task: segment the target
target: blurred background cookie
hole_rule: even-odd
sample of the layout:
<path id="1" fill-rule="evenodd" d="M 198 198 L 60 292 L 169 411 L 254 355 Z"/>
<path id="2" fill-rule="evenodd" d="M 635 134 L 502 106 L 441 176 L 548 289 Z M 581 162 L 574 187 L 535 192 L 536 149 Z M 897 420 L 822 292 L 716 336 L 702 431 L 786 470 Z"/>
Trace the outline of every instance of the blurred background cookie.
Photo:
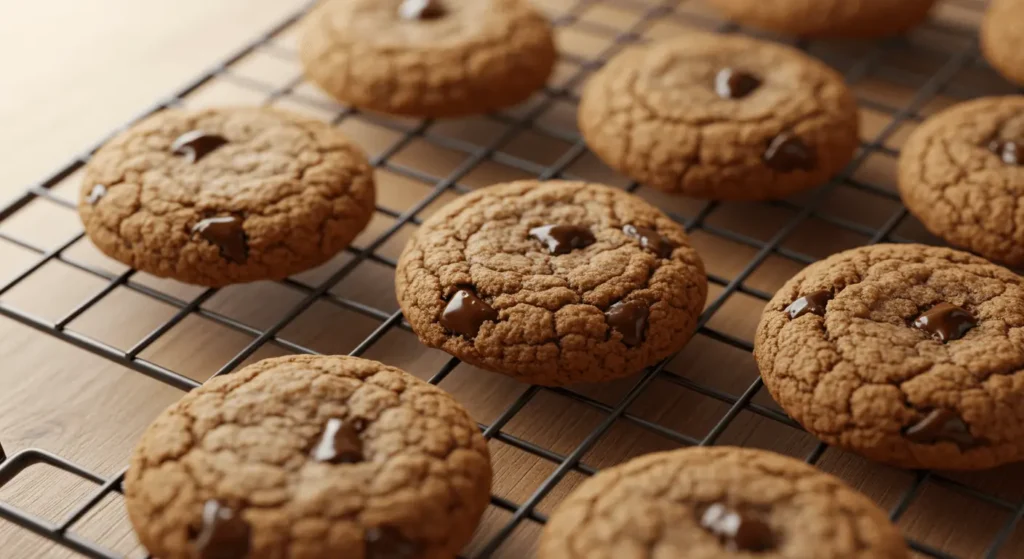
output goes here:
<path id="1" fill-rule="evenodd" d="M 820 37 L 879 37 L 900 33 L 920 23 L 925 19 L 935 0 L 716 0 L 708 0 L 711 4 L 720 10 L 730 19 L 742 24 L 794 35 Z"/>

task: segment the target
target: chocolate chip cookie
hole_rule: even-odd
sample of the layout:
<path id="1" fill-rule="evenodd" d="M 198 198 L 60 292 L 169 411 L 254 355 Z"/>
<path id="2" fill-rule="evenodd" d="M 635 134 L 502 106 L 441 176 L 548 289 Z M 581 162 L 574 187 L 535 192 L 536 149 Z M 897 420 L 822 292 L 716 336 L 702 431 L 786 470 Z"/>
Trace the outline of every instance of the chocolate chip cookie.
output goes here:
<path id="1" fill-rule="evenodd" d="M 743 37 L 694 33 L 684 37 L 625 51 L 594 75 L 584 89 L 578 115 L 579 127 L 592 151 L 613 168 L 637 180 L 661 190 L 707 199 L 746 200 L 779 198 L 820 185 L 849 163 L 858 144 L 858 114 L 855 99 L 837 72 L 793 48 Z"/>
<path id="2" fill-rule="evenodd" d="M 374 211 L 374 181 L 364 154 L 335 129 L 325 123 L 278 110 L 259 108 L 224 108 L 198 111 L 169 110 L 156 114 L 113 138 L 92 157 L 85 169 L 78 210 L 90 240 L 105 254 L 139 270 L 189 283 L 210 286 L 280 278 L 320 265 L 346 247 L 368 222 Z"/>
<path id="3" fill-rule="evenodd" d="M 646 455 L 601 472 L 583 483 L 561 503 L 546 525 L 540 541 L 539 559 L 658 559 L 716 559 L 762 557 L 776 559 L 902 559 L 910 556 L 902 536 L 873 502 L 838 479 L 797 460 L 764 451 L 728 447 L 694 448 Z"/>
<path id="4" fill-rule="evenodd" d="M 327 0 L 309 14 L 301 44 L 301 55 L 307 77 L 341 102 L 368 110 L 422 117 L 448 117 L 482 113 L 517 104 L 544 85 L 554 66 L 556 55 L 551 25 L 525 0 Z"/>
<path id="5" fill-rule="evenodd" d="M 990 259 L 1016 267 L 1024 266 L 1024 209 L 1017 203 L 1024 195 L 1024 95 L 978 99 L 957 105 L 934 116 L 916 129 L 904 146 L 899 160 L 899 189 L 905 205 L 930 231 L 951 243 L 968 249 Z"/>
<path id="6" fill-rule="evenodd" d="M 710 4 L 722 11 L 728 18 L 743 24 L 763 28 L 782 33 L 815 37 L 854 37 L 858 38 L 879 37 L 901 33 L 925 20 L 936 0 L 775 0 L 768 2 L 761 0 L 709 0 Z"/>
<path id="7" fill-rule="evenodd" d="M 1019 22 L 1024 21 L 1024 0 L 992 0 L 987 11 L 981 27 L 981 46 L 986 58 L 992 66 L 1008 79 L 1020 85 L 1024 85 L 1024 30 Z"/>
<path id="8" fill-rule="evenodd" d="M 521 181 L 484 188 L 455 200 L 426 220 L 401 254 L 396 274 L 396 292 L 402 310 L 421 341 L 480 367 L 535 384 L 557 385 L 608 380 L 633 374 L 681 349 L 693 333 L 708 290 L 703 265 L 680 225 L 646 202 L 620 190 L 596 184 L 556 181 Z"/>
<path id="9" fill-rule="evenodd" d="M 787 413 L 818 438 L 876 460 L 910 468 L 979 469 L 1024 459 L 1024 331 L 1024 278 L 981 258 L 952 249 L 910 244 L 869 246 L 850 250 L 811 265 L 790 280 L 767 305 L 756 334 L 754 353 L 766 387 Z"/>
<path id="10" fill-rule="evenodd" d="M 144 547 L 161 559 L 200 559 L 256 557 L 432 558 L 453 557 L 469 539 L 489 500 L 491 469 L 488 449 L 474 421 L 448 394 L 401 371 L 373 361 L 349 357 L 295 356 L 264 360 L 230 375 L 212 379 L 160 414 L 139 440 L 124 483 L 128 515 Z"/>

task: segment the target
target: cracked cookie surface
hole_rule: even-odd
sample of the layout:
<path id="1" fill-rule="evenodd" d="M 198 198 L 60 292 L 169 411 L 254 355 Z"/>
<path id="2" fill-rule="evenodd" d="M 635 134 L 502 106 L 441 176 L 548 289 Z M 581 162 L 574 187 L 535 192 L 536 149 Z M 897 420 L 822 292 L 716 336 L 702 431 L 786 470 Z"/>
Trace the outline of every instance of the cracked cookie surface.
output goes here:
<path id="1" fill-rule="evenodd" d="M 878 245 L 845 251 L 810 266 L 786 283 L 767 305 L 756 333 L 754 353 L 766 387 L 789 415 L 820 439 L 879 461 L 910 468 L 981 469 L 1024 458 L 1024 280 L 1008 270 L 973 255 L 952 249 L 917 245 Z M 800 300 L 818 299 L 819 304 L 804 307 Z"/>
<path id="2" fill-rule="evenodd" d="M 932 117 L 916 129 L 904 146 L 899 160 L 899 190 L 905 205 L 929 230 L 952 244 L 968 249 L 990 259 L 1015 267 L 1024 266 L 1024 208 L 1019 201 L 1024 195 L 1024 95 L 978 99 L 957 105 Z"/>
<path id="3" fill-rule="evenodd" d="M 887 36 L 905 31 L 925 20 L 936 0 L 902 0 L 895 2 L 891 0 L 776 0 L 769 2 L 761 0 L 709 0 L 709 3 L 724 13 L 728 18 L 740 23 L 784 33 L 812 37 L 853 37 L 862 38 Z"/>
<path id="4" fill-rule="evenodd" d="M 992 0 L 986 12 L 981 29 L 981 45 L 986 60 L 1005 77 L 1019 85 L 1024 85 L 1024 30 L 1019 23 L 1024 20 L 1024 0 Z"/>
<path id="5" fill-rule="evenodd" d="M 690 245 L 683 228 L 657 209 L 635 196 L 603 185 L 560 181 L 521 181 L 484 188 L 456 199 L 425 221 L 402 253 L 396 273 L 396 291 L 401 308 L 420 340 L 479 367 L 536 384 L 557 385 L 608 380 L 633 374 L 681 349 L 693 333 L 706 296 L 707 282 L 702 262 Z M 452 314 L 453 306 L 471 302 L 473 313 Z"/>
<path id="6" fill-rule="evenodd" d="M 263 360 L 232 374 L 210 380 L 159 415 L 137 444 L 125 481 L 126 503 L 132 525 L 148 550 L 161 559 L 193 559 L 201 557 L 256 557 L 381 559 L 385 557 L 450 559 L 468 542 L 489 500 L 491 472 L 489 452 L 475 422 L 448 394 L 397 369 L 372 361 L 350 357 L 293 356 Z M 201 549 L 204 506 L 214 500 L 245 522 L 233 543 L 226 529 L 213 539 L 222 547 Z M 349 428 L 330 431 L 348 432 L 347 454 L 336 461 L 322 455 L 324 432 L 338 419 Z"/>
<path id="7" fill-rule="evenodd" d="M 277 110 L 258 108 L 225 108 L 196 111 L 169 110 L 156 114 L 113 138 L 92 157 L 85 169 L 78 208 L 88 236 L 103 253 L 141 271 L 190 283 L 213 286 L 284 277 L 322 264 L 346 247 L 368 222 L 373 213 L 375 195 L 371 169 L 363 153 L 334 128 L 322 122 Z"/>
<path id="8" fill-rule="evenodd" d="M 557 56 L 550 24 L 524 0 L 433 0 L 439 15 L 423 18 L 406 18 L 402 14 L 409 0 L 328 0 L 308 14 L 300 48 L 306 75 L 334 98 L 360 108 L 395 114 L 426 117 L 450 117 L 482 113 L 518 104 L 544 85 L 553 68 Z"/>
<path id="9" fill-rule="evenodd" d="M 764 451 L 726 447 L 692 448 L 646 455 L 601 472 L 584 482 L 558 506 L 546 525 L 540 541 L 539 559 L 600 559 L 635 558 L 722 559 L 732 557 L 762 557 L 766 559 L 830 558 L 835 559 L 902 559 L 909 556 L 904 540 L 882 511 L 872 501 L 834 477 L 794 459 Z"/>
<path id="10" fill-rule="evenodd" d="M 617 56 L 591 78 L 584 90 L 578 113 L 579 128 L 591 149 L 608 165 L 643 183 L 666 191 L 700 198 L 746 200 L 778 198 L 821 185 L 849 163 L 858 144 L 858 114 L 855 100 L 839 74 L 822 63 L 790 47 L 743 37 L 695 33 L 686 37 L 628 50 Z M 727 79 L 726 71 L 733 72 L 746 80 Z M 772 156 L 782 140 L 789 144 Z"/>

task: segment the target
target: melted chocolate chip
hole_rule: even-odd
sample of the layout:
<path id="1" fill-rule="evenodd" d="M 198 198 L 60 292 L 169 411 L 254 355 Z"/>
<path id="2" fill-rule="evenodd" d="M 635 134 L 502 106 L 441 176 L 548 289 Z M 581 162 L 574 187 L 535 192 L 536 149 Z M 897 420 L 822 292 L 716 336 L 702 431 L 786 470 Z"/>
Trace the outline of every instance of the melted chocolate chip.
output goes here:
<path id="1" fill-rule="evenodd" d="M 534 228 L 529 231 L 529 235 L 544 244 L 550 253 L 557 255 L 566 254 L 575 249 L 583 248 L 596 242 L 596 238 L 588 228 L 580 226 L 568 225 L 548 225 Z"/>
<path id="2" fill-rule="evenodd" d="M 775 546 L 774 535 L 770 527 L 764 522 L 754 517 L 732 509 L 722 503 L 716 503 L 709 506 L 704 512 L 701 518 L 701 526 L 709 532 L 717 536 L 723 545 L 731 552 L 741 551 L 754 552 L 760 552 L 770 550 Z"/>
<path id="3" fill-rule="evenodd" d="M 944 409 L 935 409 L 930 412 L 922 419 L 913 425 L 905 429 L 904 436 L 910 441 L 921 444 L 933 444 L 941 442 L 953 442 L 964 451 L 978 445 L 979 441 L 972 436 L 967 425 L 955 412 Z"/>
<path id="4" fill-rule="evenodd" d="M 1024 164 L 1024 155 L 1023 151 L 1017 142 L 1009 141 L 993 140 L 989 145 L 989 149 L 998 156 L 1002 161 L 1008 165 L 1020 165 Z"/>
<path id="5" fill-rule="evenodd" d="M 242 264 L 246 262 L 248 255 L 247 238 L 240 218 L 235 216 L 224 216 L 207 218 L 200 221 L 192 228 L 192 234 L 199 234 L 202 238 L 219 247 L 221 255 L 225 258 L 235 263 Z"/>
<path id="6" fill-rule="evenodd" d="M 961 338 L 971 329 L 977 326 L 977 322 L 969 312 L 957 306 L 947 303 L 940 303 L 918 317 L 913 323 L 914 327 L 926 332 L 939 341 L 944 343 Z"/>
<path id="7" fill-rule="evenodd" d="M 215 500 L 209 500 L 203 505 L 202 528 L 195 540 L 195 547 L 200 559 L 236 559 L 246 556 L 249 550 L 251 529 L 247 522 L 235 511 Z"/>
<path id="8" fill-rule="evenodd" d="M 622 335 L 622 342 L 628 346 L 636 346 L 644 341 L 649 314 L 649 307 L 645 302 L 639 301 L 620 302 L 612 305 L 605 314 L 607 322 L 613 329 Z"/>
<path id="9" fill-rule="evenodd" d="M 810 313 L 823 316 L 826 310 L 826 306 L 828 302 L 832 297 L 831 292 L 822 290 L 810 293 L 797 299 L 785 309 L 790 319 L 795 319 L 805 314 Z"/>
<path id="10" fill-rule="evenodd" d="M 396 529 L 384 526 L 385 527 L 373 527 L 366 530 L 364 538 L 366 559 L 411 559 L 418 556 L 420 550 L 416 544 L 408 540 Z"/>
<path id="11" fill-rule="evenodd" d="M 211 134 L 198 130 L 194 130 L 186 133 L 178 137 L 171 145 L 171 151 L 176 155 L 181 156 L 189 163 L 194 163 L 218 148 L 228 143 L 227 139 L 219 135 Z"/>
<path id="12" fill-rule="evenodd" d="M 90 191 L 86 198 L 86 202 L 90 205 L 95 205 L 102 197 L 106 195 L 108 189 L 102 184 L 96 184 Z"/>
<path id="13" fill-rule="evenodd" d="M 6 459 L 6 454 L 1 444 L 0 446 L 0 463 L 4 462 Z"/>
<path id="14" fill-rule="evenodd" d="M 784 132 L 773 139 L 764 153 L 763 159 L 770 168 L 782 172 L 791 172 L 797 170 L 812 171 L 815 167 L 817 162 L 815 152 L 798 137 L 788 132 Z"/>
<path id="15" fill-rule="evenodd" d="M 677 245 L 663 236 L 653 229 L 631 225 L 625 225 L 622 230 L 626 235 L 639 241 L 642 248 L 652 251 L 660 258 L 669 258 Z"/>
<path id="16" fill-rule="evenodd" d="M 357 422 L 344 421 L 337 418 L 332 418 L 327 421 L 320 440 L 312 453 L 312 458 L 317 461 L 338 464 L 359 462 L 363 460 L 362 445 Z"/>
<path id="17" fill-rule="evenodd" d="M 496 321 L 498 317 L 498 312 L 480 298 L 470 289 L 460 288 L 452 297 L 439 319 L 440 325 L 452 332 L 468 337 L 475 336 L 484 322 L 489 321 Z"/>
<path id="18" fill-rule="evenodd" d="M 716 74 L 715 83 L 715 89 L 718 96 L 724 99 L 737 99 L 745 97 L 762 85 L 762 80 L 758 77 L 752 74 L 730 68 L 724 68 Z"/>
<path id="19" fill-rule="evenodd" d="M 409 20 L 423 20 L 436 19 L 445 15 L 447 11 L 440 0 L 404 0 L 399 8 L 399 15 L 402 19 Z"/>

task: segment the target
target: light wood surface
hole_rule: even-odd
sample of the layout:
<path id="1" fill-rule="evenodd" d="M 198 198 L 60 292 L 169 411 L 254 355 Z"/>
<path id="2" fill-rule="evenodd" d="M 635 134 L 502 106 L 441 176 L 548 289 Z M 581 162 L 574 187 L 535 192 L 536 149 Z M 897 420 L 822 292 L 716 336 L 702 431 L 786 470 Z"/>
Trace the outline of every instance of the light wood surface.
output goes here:
<path id="1" fill-rule="evenodd" d="M 304 0 L 184 0 L 165 2 L 57 0 L 0 4 L 0 119 L 5 131 L 0 137 L 0 195 L 9 198 L 303 4 Z M 140 431 L 164 407 L 182 395 L 180 391 L 5 318 L 0 321 L 0 441 L 10 454 L 29 447 L 46 449 L 105 477 L 120 472 Z M 650 451 L 679 447 L 679 441 L 638 425 L 640 420 L 700 441 L 758 375 L 749 353 L 718 341 L 713 334 L 700 334 L 668 367 L 670 374 L 654 380 L 581 458 L 586 468 L 602 468 Z M 491 441 L 496 471 L 494 494 L 521 504 L 557 469 L 558 463 L 516 448 L 515 439 L 538 445 L 559 456 L 571 455 L 638 381 L 634 378 L 599 386 L 574 387 L 590 404 L 542 389 L 502 429 L 504 439 Z M 915 124 L 912 120 L 892 127 L 893 111 L 913 101 L 930 74 L 945 69 L 972 39 L 961 29 L 977 24 L 981 3 L 971 0 L 945 1 L 936 12 L 937 23 L 915 33 L 908 43 L 895 41 L 878 64 L 852 84 L 863 101 L 863 139 L 871 142 L 890 127 L 881 143 L 897 150 Z M 950 488 L 954 481 L 1016 503 L 1024 496 L 1019 466 L 989 472 L 928 477 L 898 523 L 910 536 L 959 557 L 979 557 L 1013 514 Z M 438 136 L 480 146 L 493 143 L 508 127 L 493 117 L 476 117 L 437 123 L 398 150 L 378 175 L 380 206 L 400 214 L 424 198 L 434 185 L 403 175 L 403 167 L 444 178 L 471 155 L 439 143 Z M 573 95 L 585 74 L 577 63 L 561 63 L 552 86 L 572 85 L 572 92 L 546 105 L 542 96 L 502 116 L 509 119 L 544 106 L 538 122 L 556 133 L 522 130 L 457 182 L 468 188 L 533 175 L 509 164 L 516 157 L 541 170 L 571 147 L 575 134 Z M 714 304 L 727 283 L 738 277 L 759 249 L 713 232 L 727 229 L 762 243 L 774 237 L 813 195 L 785 204 L 727 204 L 714 209 L 693 239 L 717 281 L 708 300 Z M 812 216 L 781 242 L 782 249 L 815 257 L 865 243 L 900 207 L 892 197 L 843 184 L 824 196 L 818 211 L 852 222 L 860 232 Z M 254 337 L 193 313 L 140 354 L 140 358 L 202 381 L 241 351 Z M 267 91 L 291 84 L 300 74 L 294 51 L 295 29 L 290 29 L 184 100 L 187 106 L 264 103 Z M 120 287 L 68 325 L 69 330 L 124 351 L 171 317 L 178 309 L 128 287 Z M 261 283 L 222 289 L 201 307 L 259 330 L 273 325 L 314 288 L 353 257 L 347 253 L 321 268 L 296 277 L 301 286 Z M 50 262 L 0 298 L 5 304 L 54 322 L 105 286 L 106 280 L 60 262 Z M 381 322 L 321 298 L 278 333 L 280 338 L 324 353 L 349 353 Z M 0 490 L 0 500 L 56 522 L 94 490 L 94 486 L 42 466 L 27 470 Z M 569 55 L 588 58 L 612 46 L 614 33 L 631 29 L 654 0 L 604 1 L 576 13 L 582 23 L 559 29 L 559 45 Z M 459 398 L 482 424 L 493 422 L 530 387 L 461 364 L 439 384 Z M 915 474 L 880 466 L 830 448 L 818 465 L 844 478 L 888 508 L 897 504 L 915 481 Z M 0 231 L 46 251 L 81 231 L 75 212 L 40 199 L 0 224 Z M 804 458 L 817 443 L 804 432 L 744 409 L 716 442 L 755 446 Z M 393 328 L 364 354 L 429 379 L 449 360 L 443 353 L 422 347 L 408 330 Z M 389 314 L 397 310 L 392 288 L 393 270 L 384 263 L 366 261 L 329 291 Z M 143 556 L 124 518 L 120 497 L 110 497 L 71 531 L 128 556 Z M 358 114 L 338 124 L 373 157 L 393 148 L 413 122 Z M 733 293 L 707 325 L 716 332 L 750 342 L 763 302 L 750 294 Z M 633 29 L 646 38 L 665 38 L 722 23 L 700 3 L 685 0 L 673 14 Z M 955 91 L 957 84 L 994 94 L 1012 89 L 983 66 L 973 65 L 949 77 L 953 90 L 921 99 L 919 112 L 926 116 L 966 95 Z M 0 520 L 0 558 L 62 557 L 73 554 Z M 802 264 L 775 252 L 742 280 L 746 290 L 772 293 Z M 331 120 L 343 109 L 301 82 L 272 104 Z M 877 53 L 877 44 L 815 43 L 811 51 L 845 71 Z M 853 177 L 893 193 L 895 161 L 892 153 L 872 153 Z M 5 281 L 38 260 L 38 253 L 0 241 L 0 281 Z M 530 557 L 540 524 L 526 519 L 495 556 L 513 558 Z M 567 174 L 617 185 L 627 183 L 587 154 L 567 167 Z M 116 274 L 124 271 L 83 240 L 66 250 L 66 257 Z M 130 281 L 189 302 L 204 290 L 138 274 Z M 693 217 L 705 204 L 641 189 L 637 193 L 669 211 Z M 546 515 L 585 475 L 573 469 L 557 483 L 535 510 Z M 468 553 L 478 551 L 512 514 L 493 506 Z M 396 258 L 413 227 L 406 225 L 375 251 L 384 260 Z M 381 212 L 355 244 L 366 247 L 395 221 Z M 932 241 L 912 219 L 905 219 L 895 231 L 903 238 Z M 1018 527 L 1000 558 L 1024 554 L 1024 533 Z M 551 16 L 563 15 L 576 0 L 537 0 Z M 53 190 L 59 197 L 75 200 L 78 176 L 72 175 Z M 267 344 L 246 361 L 286 353 L 279 345 Z M 752 400 L 761 409 L 778 410 L 763 389 Z M 723 402 L 687 382 L 727 393 Z M 425 216 L 455 194 L 445 194 L 420 213 Z"/>

